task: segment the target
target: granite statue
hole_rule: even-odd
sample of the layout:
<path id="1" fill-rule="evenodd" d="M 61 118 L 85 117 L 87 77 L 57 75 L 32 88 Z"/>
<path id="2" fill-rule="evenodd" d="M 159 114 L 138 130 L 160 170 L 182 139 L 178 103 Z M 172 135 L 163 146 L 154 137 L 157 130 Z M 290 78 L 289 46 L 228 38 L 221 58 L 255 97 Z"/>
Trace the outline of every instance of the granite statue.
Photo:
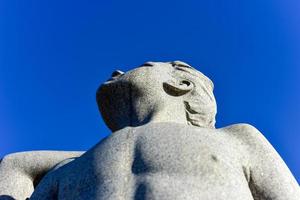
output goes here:
<path id="1" fill-rule="evenodd" d="M 238 200 L 300 200 L 300 194 L 299 185 L 284 162 L 271 145 L 256 128 L 248 124 L 236 124 L 221 128 L 215 128 L 215 117 L 217 110 L 212 81 L 203 74 L 184 62 L 175 61 L 173 62 L 148 62 L 128 72 L 115 71 L 110 79 L 101 85 L 97 91 L 96 98 L 102 117 L 113 133 L 85 152 L 70 152 L 48 151 L 24 152 L 7 155 L 2 160 L 0 164 L 0 200 L 6 199 L 55 200 L 129 200 L 223 200 L 227 199 Z"/>

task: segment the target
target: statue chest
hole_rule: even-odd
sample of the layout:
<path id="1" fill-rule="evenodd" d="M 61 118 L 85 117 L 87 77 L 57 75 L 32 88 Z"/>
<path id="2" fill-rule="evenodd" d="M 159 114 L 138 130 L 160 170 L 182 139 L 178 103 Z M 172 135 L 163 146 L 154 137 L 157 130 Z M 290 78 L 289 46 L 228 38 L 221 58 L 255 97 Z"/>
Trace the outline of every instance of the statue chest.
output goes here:
<path id="1" fill-rule="evenodd" d="M 90 166 L 84 170 L 78 170 L 78 179 L 72 181 L 68 181 L 68 187 L 74 188 L 78 187 L 80 192 L 76 195 L 89 193 L 96 197 L 93 199 L 117 199 L 121 196 L 125 199 L 135 199 L 134 196 L 139 195 L 145 190 L 154 191 L 158 194 L 166 192 L 166 190 L 160 191 L 163 185 L 173 186 L 177 188 L 183 188 L 187 185 L 190 185 L 185 191 L 194 190 L 204 194 L 207 188 L 224 187 L 230 187 L 236 185 L 246 185 L 241 165 L 236 154 L 236 148 L 232 145 L 220 135 L 206 130 L 189 129 L 169 126 L 155 126 L 153 127 L 143 127 L 135 129 L 127 129 L 108 138 L 97 145 L 83 156 L 88 158 L 83 161 L 82 165 Z M 152 193 L 146 193 L 150 195 L 155 195 Z M 234 184 L 231 180 L 235 180 Z"/>
<path id="2" fill-rule="evenodd" d="M 170 126 L 167 124 L 156 124 L 156 125 L 137 128 L 131 128 L 117 134 L 103 142 L 93 150 L 93 167 L 98 175 L 105 177 L 109 175 L 114 176 L 122 177 L 137 176 L 159 173 L 184 175 L 189 176 L 198 176 L 210 178 L 216 177 L 220 178 L 231 174 L 242 173 L 242 166 L 239 157 L 238 149 L 220 133 L 216 130 L 212 130 L 199 128 L 189 128 L 176 125 Z"/>
<path id="3" fill-rule="evenodd" d="M 235 173 L 242 168 L 238 159 L 238 153 L 236 148 L 220 134 L 202 129 L 197 130 L 193 129 L 167 128 L 165 127 L 161 129 L 152 129 L 152 131 L 136 133 L 138 135 L 133 148 L 132 159 L 133 160 L 131 168 L 133 174 L 154 173 L 160 173 L 197 176 L 207 177 L 211 177 L 215 176 L 220 177 L 232 172 Z"/>

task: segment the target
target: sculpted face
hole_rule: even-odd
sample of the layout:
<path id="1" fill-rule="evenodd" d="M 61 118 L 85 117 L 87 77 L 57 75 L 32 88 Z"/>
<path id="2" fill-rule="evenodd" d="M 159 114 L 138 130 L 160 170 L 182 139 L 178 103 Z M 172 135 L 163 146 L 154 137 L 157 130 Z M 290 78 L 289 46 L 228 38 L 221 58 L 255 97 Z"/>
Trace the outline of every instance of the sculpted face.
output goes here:
<path id="1" fill-rule="evenodd" d="M 147 95 L 150 93 L 153 95 L 161 95 L 160 92 L 162 83 L 170 79 L 172 69 L 171 65 L 164 63 L 157 63 L 147 62 L 141 66 L 125 73 L 119 71 L 115 71 L 110 79 L 101 86 L 102 87 L 114 89 L 112 88 L 117 87 L 127 87 L 125 88 L 121 88 L 125 90 L 129 88 L 140 95 Z M 121 92 L 123 91 L 118 91 Z"/>
<path id="2" fill-rule="evenodd" d="M 125 73 L 115 72 L 112 75 L 111 79 L 101 85 L 97 93 L 97 100 L 101 114 L 106 123 L 111 130 L 114 131 L 127 126 L 136 126 L 138 122 L 146 123 L 152 115 L 148 113 L 156 106 L 153 104 L 159 104 L 159 101 L 163 101 L 166 95 L 161 87 L 162 83 L 170 77 L 171 67 L 165 64 L 163 65 L 153 65 L 149 63 L 145 63 L 144 65 Z"/>
<path id="3" fill-rule="evenodd" d="M 210 95 L 205 94 L 206 98 L 202 98 L 203 103 L 198 99 L 199 107 L 201 103 L 203 109 L 202 120 L 206 117 L 204 112 L 208 113 L 212 112 L 214 116 L 215 114 L 214 108 L 213 112 L 210 107 L 215 107 L 215 101 L 212 94 L 212 84 L 209 79 L 183 62 L 176 61 L 167 63 L 157 62 L 148 62 L 139 67 L 125 73 L 119 71 L 115 71 L 110 79 L 101 85 L 97 92 L 97 102 L 102 116 L 109 128 L 113 131 L 129 126 L 138 126 L 149 122 L 155 114 L 162 112 L 168 107 L 173 106 L 173 115 L 179 115 L 186 118 L 186 107 L 190 107 L 186 98 L 191 98 L 191 95 L 196 95 L 195 87 L 198 81 L 193 81 L 195 78 L 199 81 L 204 83 L 205 87 L 211 87 L 208 90 L 201 93 L 211 93 Z M 190 122 L 186 119 L 187 124 L 197 125 L 192 123 L 193 120 L 191 116 Z M 215 123 L 209 121 L 204 123 Z M 164 115 L 168 115 L 167 111 Z M 208 127 L 210 125 L 202 125 Z M 209 101 L 213 103 L 208 104 Z"/>

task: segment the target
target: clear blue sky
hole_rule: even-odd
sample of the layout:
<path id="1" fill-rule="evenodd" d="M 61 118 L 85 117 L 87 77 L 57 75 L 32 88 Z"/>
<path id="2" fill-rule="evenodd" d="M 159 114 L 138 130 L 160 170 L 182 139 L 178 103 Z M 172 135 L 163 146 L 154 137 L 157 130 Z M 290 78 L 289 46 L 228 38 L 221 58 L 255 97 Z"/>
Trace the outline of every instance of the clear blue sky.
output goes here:
<path id="1" fill-rule="evenodd" d="M 161 61 L 182 60 L 192 65 L 210 77 L 215 82 L 215 93 L 218 103 L 217 127 L 240 122 L 247 122 L 257 127 L 270 141 L 286 162 L 296 177 L 300 181 L 300 63 L 299 59 L 300 55 L 300 2 L 296 0 L 239 0 L 227 1 L 223 0 L 165 1 L 154 0 L 150 1 L 95 1 L 91 0 L 83 1 L 1 0 L 0 5 L 0 157 L 6 154 L 19 151 L 47 149 L 48 150 L 86 150 L 109 133 L 98 112 L 95 100 L 95 92 L 100 83 L 107 79 L 114 69 L 128 70 L 146 61 Z"/>

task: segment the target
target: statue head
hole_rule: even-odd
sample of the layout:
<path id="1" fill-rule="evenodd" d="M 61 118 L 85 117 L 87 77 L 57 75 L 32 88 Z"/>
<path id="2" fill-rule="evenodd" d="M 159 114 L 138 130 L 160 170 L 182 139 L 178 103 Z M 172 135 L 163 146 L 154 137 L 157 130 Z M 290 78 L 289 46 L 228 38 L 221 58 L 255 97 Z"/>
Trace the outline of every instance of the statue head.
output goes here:
<path id="1" fill-rule="evenodd" d="M 215 123 L 216 107 L 216 102 L 213 93 L 213 82 L 203 74 L 184 62 L 178 61 L 172 62 L 148 62 L 139 67 L 125 73 L 118 70 L 112 73 L 112 77 L 107 81 L 101 85 L 97 91 L 96 97 L 99 108 L 104 120 L 110 129 L 113 131 L 129 126 L 139 126 L 151 122 L 166 122 L 171 121 L 196 126 L 210 128 L 214 128 Z"/>

